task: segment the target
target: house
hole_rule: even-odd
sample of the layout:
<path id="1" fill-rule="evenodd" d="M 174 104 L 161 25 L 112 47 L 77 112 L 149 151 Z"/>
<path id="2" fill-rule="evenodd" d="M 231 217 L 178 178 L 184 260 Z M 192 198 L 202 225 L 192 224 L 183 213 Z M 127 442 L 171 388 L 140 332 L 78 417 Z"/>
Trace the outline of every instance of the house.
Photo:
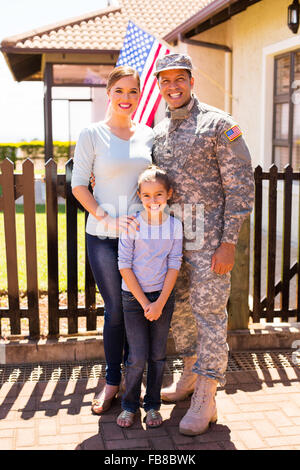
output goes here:
<path id="1" fill-rule="evenodd" d="M 266 171 L 274 162 L 281 171 L 288 162 L 299 172 L 300 153 L 300 37 L 297 26 L 292 32 L 287 23 L 288 9 L 292 2 L 297 9 L 299 0 L 185 0 L 183 5 L 174 0 L 119 0 L 117 4 L 106 9 L 5 39 L 1 42 L 1 50 L 16 81 L 37 80 L 44 81 L 45 87 L 44 105 L 45 113 L 45 152 L 47 160 L 52 154 L 52 100 L 64 96 L 69 99 L 74 90 L 89 90 L 89 94 L 77 99 L 88 99 L 93 101 L 92 122 L 101 118 L 105 109 L 105 86 L 107 76 L 115 64 L 122 46 L 128 21 L 131 20 L 144 29 L 169 43 L 172 50 L 188 53 L 192 58 L 195 68 L 195 92 L 200 100 L 229 112 L 240 125 L 250 148 L 254 167 L 260 164 Z M 292 241 L 298 244 L 299 198 L 299 186 L 293 191 L 292 218 Z M 278 199 L 277 224 L 278 234 L 282 235 L 283 219 L 282 205 L 284 194 L 283 181 L 278 181 Z M 268 180 L 263 187 L 264 210 L 262 220 L 263 229 L 268 229 Z M 284 251 L 282 258 L 288 266 L 285 270 L 283 284 L 290 279 L 289 258 Z M 246 233 L 243 251 L 244 266 L 248 265 L 248 236 Z M 235 304 L 241 307 L 239 282 L 235 284 Z M 163 104 L 157 114 L 157 119 L 161 119 L 164 113 Z M 245 319 L 248 315 L 247 298 L 248 294 L 245 286 L 246 298 Z M 243 278 L 237 270 L 236 277 Z"/>

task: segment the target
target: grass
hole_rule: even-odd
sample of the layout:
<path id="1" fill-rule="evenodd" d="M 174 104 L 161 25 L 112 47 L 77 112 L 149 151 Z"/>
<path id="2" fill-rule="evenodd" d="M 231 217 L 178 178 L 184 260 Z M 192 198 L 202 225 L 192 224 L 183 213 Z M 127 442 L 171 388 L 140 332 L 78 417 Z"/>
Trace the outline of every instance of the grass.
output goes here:
<path id="1" fill-rule="evenodd" d="M 47 263 L 47 242 L 46 219 L 45 205 L 36 205 L 36 223 L 38 278 L 39 292 L 47 292 L 48 288 Z M 18 274 L 19 280 L 19 289 L 22 294 L 27 291 L 26 268 L 25 242 L 24 227 L 24 218 L 23 205 L 16 205 L 16 221 L 17 243 Z M 66 222 L 65 205 L 58 205 L 58 249 L 59 271 L 59 292 L 66 292 L 67 288 L 67 271 L 66 242 Z M 85 238 L 84 234 L 85 228 L 85 221 L 83 212 L 78 211 L 78 290 L 83 292 L 84 288 L 85 258 Z M 4 223 L 3 214 L 1 211 L 0 216 L 0 294 L 7 294 L 7 265 L 5 244 Z"/>

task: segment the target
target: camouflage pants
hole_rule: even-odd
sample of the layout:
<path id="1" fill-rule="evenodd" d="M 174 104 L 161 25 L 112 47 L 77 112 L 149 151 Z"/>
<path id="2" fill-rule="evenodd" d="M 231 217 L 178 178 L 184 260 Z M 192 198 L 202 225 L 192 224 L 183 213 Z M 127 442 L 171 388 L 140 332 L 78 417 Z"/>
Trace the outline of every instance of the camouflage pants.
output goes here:
<path id="1" fill-rule="evenodd" d="M 223 275 L 218 275 L 210 270 L 212 251 L 204 253 L 189 253 L 185 258 L 176 285 L 176 304 L 171 326 L 176 349 L 181 356 L 189 356 L 197 354 L 197 360 L 194 366 L 194 372 L 218 380 L 221 385 L 225 385 L 225 374 L 228 360 L 227 331 L 227 315 L 226 306 L 230 291 L 230 273 Z"/>

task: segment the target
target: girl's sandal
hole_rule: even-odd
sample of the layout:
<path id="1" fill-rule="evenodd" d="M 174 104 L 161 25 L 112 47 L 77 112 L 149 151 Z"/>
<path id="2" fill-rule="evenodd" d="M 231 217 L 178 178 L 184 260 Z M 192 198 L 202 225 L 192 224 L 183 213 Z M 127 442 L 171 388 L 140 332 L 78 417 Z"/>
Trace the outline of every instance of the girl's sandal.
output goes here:
<path id="1" fill-rule="evenodd" d="M 133 426 L 132 425 L 134 421 L 135 413 L 125 410 L 123 410 L 120 414 L 117 419 L 117 424 L 121 427 L 127 428 L 131 426 Z M 119 420 L 123 420 L 125 424 L 121 424 L 120 425 Z"/>
<path id="2" fill-rule="evenodd" d="M 156 410 L 152 409 L 150 409 L 146 414 L 144 421 L 148 427 L 154 428 L 159 427 L 162 423 L 162 417 L 160 413 Z M 152 422 L 155 421 L 157 422 L 154 424 L 150 424 L 148 423 Z"/>

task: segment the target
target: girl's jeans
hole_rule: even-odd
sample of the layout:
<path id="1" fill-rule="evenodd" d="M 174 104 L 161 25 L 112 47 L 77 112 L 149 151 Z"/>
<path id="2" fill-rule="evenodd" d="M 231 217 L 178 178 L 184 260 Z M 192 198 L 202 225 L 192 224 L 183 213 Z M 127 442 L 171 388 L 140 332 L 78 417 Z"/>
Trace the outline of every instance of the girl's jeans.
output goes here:
<path id="1" fill-rule="evenodd" d="M 127 343 L 125 339 L 125 331 L 121 292 L 121 276 L 118 267 L 118 239 L 114 239 L 108 238 L 102 239 L 86 233 L 87 239 L 87 248 L 90 265 L 97 285 L 104 302 L 104 327 L 103 332 L 104 348 L 106 360 L 106 383 L 110 385 L 119 385 L 121 378 L 121 366 L 124 346 L 124 362 L 126 362 L 128 351 Z"/>
<path id="2" fill-rule="evenodd" d="M 167 342 L 170 324 L 174 306 L 174 294 L 172 293 L 167 302 L 159 319 L 151 322 L 144 317 L 144 311 L 139 303 L 130 292 L 122 291 L 122 295 L 126 334 L 129 345 L 129 354 L 126 366 L 125 379 L 125 392 L 122 397 L 122 409 L 135 413 L 138 409 L 140 405 L 140 396 L 143 374 L 146 362 L 148 363 L 146 394 L 144 398 L 144 408 L 146 412 L 152 409 L 159 410 L 161 402 L 160 394 L 163 378 Z M 156 292 L 145 293 L 150 302 L 156 301 L 160 294 L 160 290 Z"/>

